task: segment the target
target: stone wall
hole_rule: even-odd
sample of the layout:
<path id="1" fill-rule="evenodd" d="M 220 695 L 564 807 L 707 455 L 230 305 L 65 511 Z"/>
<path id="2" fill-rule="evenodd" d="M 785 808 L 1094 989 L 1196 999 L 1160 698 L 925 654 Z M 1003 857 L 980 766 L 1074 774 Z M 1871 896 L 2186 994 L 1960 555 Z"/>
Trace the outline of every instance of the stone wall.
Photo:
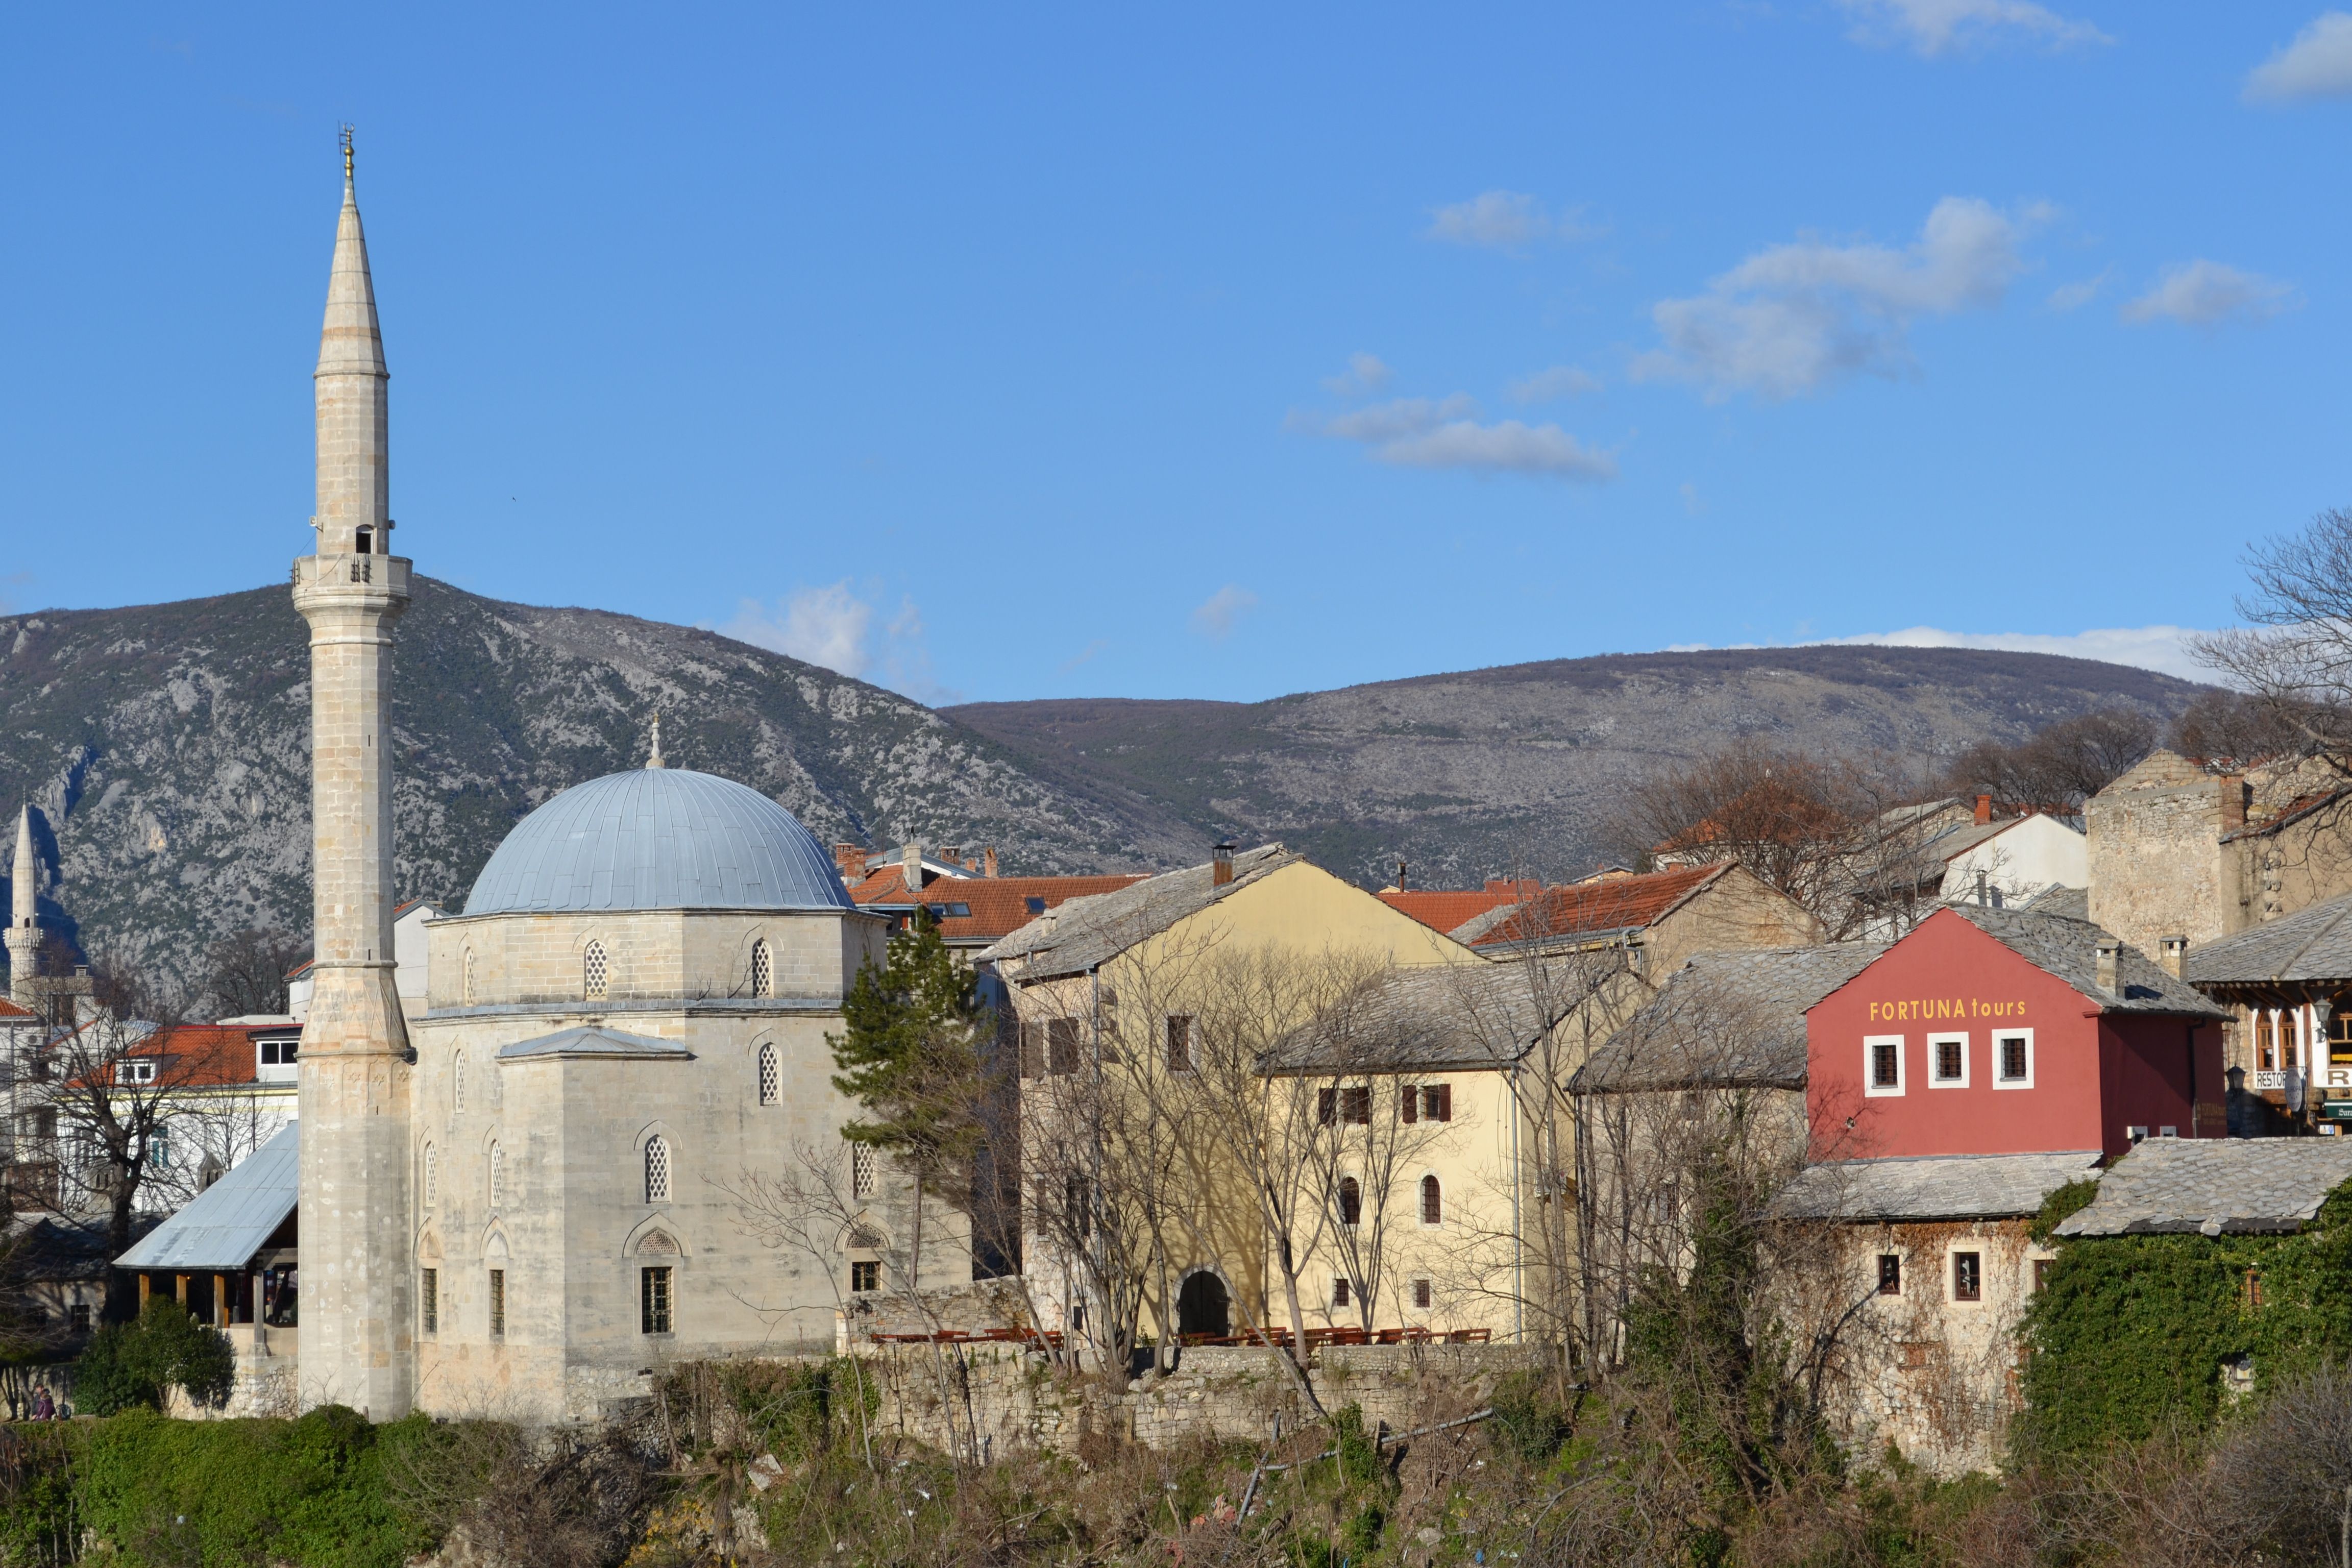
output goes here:
<path id="1" fill-rule="evenodd" d="M 1120 1396 L 1091 1401 L 1084 1385 L 1059 1379 L 1043 1354 L 1011 1345 L 886 1344 L 861 1348 L 858 1360 L 881 1386 L 883 1425 L 940 1448 L 976 1432 L 986 1453 L 1001 1454 L 1021 1446 L 1072 1452 L 1090 1428 L 1100 1425 L 1146 1446 L 1163 1447 L 1194 1436 L 1257 1441 L 1267 1436 L 1275 1415 L 1294 1426 L 1303 1410 L 1294 1385 L 1265 1348 L 1200 1347 L 1184 1350 L 1173 1373 L 1146 1374 Z M 1391 1430 L 1408 1429 L 1440 1392 L 1479 1400 L 1507 1371 L 1543 1364 L 1538 1346 L 1424 1344 L 1328 1347 L 1312 1356 L 1308 1374 L 1327 1410 L 1357 1404 L 1368 1427 L 1384 1421 Z"/>

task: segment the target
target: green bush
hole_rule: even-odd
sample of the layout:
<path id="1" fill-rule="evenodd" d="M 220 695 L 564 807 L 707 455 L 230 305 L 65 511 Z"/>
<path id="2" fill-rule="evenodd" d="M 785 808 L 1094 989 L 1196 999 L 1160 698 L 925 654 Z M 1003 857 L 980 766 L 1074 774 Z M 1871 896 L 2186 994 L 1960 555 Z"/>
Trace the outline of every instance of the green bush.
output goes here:
<path id="1" fill-rule="evenodd" d="M 70 1561 L 78 1541 L 74 1491 L 78 1459 L 86 1444 L 89 1427 L 81 1423 L 28 1423 L 0 1426 L 0 1563 L 51 1563 Z"/>
<path id="2" fill-rule="evenodd" d="M 308 1568 L 396 1568 L 408 1556 L 433 1544 L 425 1531 L 393 1509 L 380 1480 L 380 1447 L 383 1435 L 426 1425 L 420 1416 L 380 1429 L 349 1408 L 325 1405 L 296 1420 L 173 1421 L 138 1408 L 97 1426 L 91 1433 L 80 1479 L 83 1521 L 120 1549 L 127 1564 L 189 1563 L 215 1568 L 282 1562 Z"/>
<path id="3" fill-rule="evenodd" d="M 77 1408 L 83 1414 L 105 1415 L 140 1406 L 162 1409 L 166 1389 L 177 1385 L 200 1405 L 215 1406 L 226 1401 L 233 1379 L 234 1352 L 225 1334 L 199 1322 L 175 1301 L 152 1298 L 136 1321 L 104 1325 L 93 1336 L 77 1363 L 75 1384 Z"/>

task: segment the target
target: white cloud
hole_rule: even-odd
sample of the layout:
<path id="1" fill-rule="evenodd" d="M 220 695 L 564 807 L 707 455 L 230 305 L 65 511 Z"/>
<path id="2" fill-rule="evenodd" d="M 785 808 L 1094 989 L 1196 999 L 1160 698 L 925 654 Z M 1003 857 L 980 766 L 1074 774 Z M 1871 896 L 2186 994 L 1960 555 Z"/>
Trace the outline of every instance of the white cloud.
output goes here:
<path id="1" fill-rule="evenodd" d="M 1852 37 L 1867 43 L 1906 42 L 1919 56 L 1927 58 L 1978 49 L 2015 37 L 2053 47 L 2111 43 L 2113 39 L 2093 25 L 2065 17 L 2028 0 L 1839 0 L 1843 9 L 1857 19 Z"/>
<path id="2" fill-rule="evenodd" d="M 2305 26 L 2292 42 L 2248 74 L 2243 90 L 2248 100 L 2276 101 L 2352 96 L 2352 16 L 2341 11 L 2328 11 Z"/>
<path id="3" fill-rule="evenodd" d="M 735 617 L 717 629 L 723 635 L 857 679 L 871 679 L 929 703 L 954 700 L 959 695 L 933 679 L 921 613 L 910 596 L 902 596 L 900 607 L 876 633 L 876 605 L 856 595 L 847 579 L 829 585 L 797 589 L 773 608 L 754 598 L 740 599 Z"/>
<path id="4" fill-rule="evenodd" d="M 1603 384 L 1597 376 L 1576 366 L 1553 366 L 1512 382 L 1507 388 L 1507 395 L 1515 402 L 1527 405 L 1556 401 L 1597 392 Z"/>
<path id="5" fill-rule="evenodd" d="M 1612 454 L 1589 448 L 1556 424 L 1528 425 L 1516 419 L 1480 424 L 1476 401 L 1458 393 L 1443 400 L 1403 398 L 1321 420 L 1293 415 L 1292 426 L 1367 445 L 1378 460 L 1399 466 L 1516 473 L 1591 480 L 1614 479 L 1618 468 Z"/>
<path id="6" fill-rule="evenodd" d="M 2161 625 L 2132 628 L 2105 628 L 2063 635 L 2011 633 L 1966 634 L 1922 626 L 1898 631 L 1821 639 L 1822 643 L 1918 647 L 1960 647 L 2053 654 L 2147 668 L 2188 679 L 2212 682 L 2214 673 L 2191 658 L 2185 640 L 2198 633 L 2177 626 Z"/>
<path id="7" fill-rule="evenodd" d="M 2228 321 L 2254 322 L 2299 307 L 2302 298 L 2292 285 L 2204 258 L 2166 267 L 2154 286 L 2146 293 L 2127 302 L 2121 310 L 2125 320 L 2138 322 L 2166 320 L 2199 326 L 2215 326 Z"/>
<path id="8" fill-rule="evenodd" d="M 1376 356 L 1369 353 L 1359 352 L 1349 356 L 1348 369 L 1339 375 L 1325 379 L 1323 385 L 1335 395 L 1354 396 L 1379 390 L 1391 379 L 1392 370 Z"/>
<path id="9" fill-rule="evenodd" d="M 1859 371 L 1892 376 L 1914 368 L 1906 331 L 1916 319 L 1996 306 L 2025 264 L 2019 251 L 2022 237 L 2048 214 L 2040 206 L 2008 215 L 1979 199 L 1947 196 L 1934 205 L 1916 241 L 1902 248 L 1870 243 L 1842 245 L 1809 238 L 1769 247 L 1711 280 L 1705 295 L 1659 301 L 1652 312 L 1666 346 L 1638 358 L 1632 368 L 1638 379 L 1697 381 L 1716 399 L 1744 390 L 1774 399 L 1801 395 Z"/>
<path id="10" fill-rule="evenodd" d="M 1192 612 L 1192 620 L 1196 630 L 1213 639 L 1223 639 L 1231 634 L 1241 618 L 1257 606 L 1259 601 L 1255 593 L 1229 583 L 1223 586 Z"/>
<path id="11" fill-rule="evenodd" d="M 1572 208 L 1554 216 L 1533 195 L 1492 189 L 1469 200 L 1433 209 L 1428 237 L 1449 242 L 1519 251 L 1540 239 L 1556 238 L 1569 243 L 1590 238 L 1605 232 L 1605 226 L 1581 221 L 1581 208 Z"/>
<path id="12" fill-rule="evenodd" d="M 2096 297 L 2112 279 L 2115 270 L 2111 266 L 2094 277 L 2061 286 L 2051 292 L 2047 299 L 2047 305 L 2053 310 L 2063 313 L 2076 310 Z"/>

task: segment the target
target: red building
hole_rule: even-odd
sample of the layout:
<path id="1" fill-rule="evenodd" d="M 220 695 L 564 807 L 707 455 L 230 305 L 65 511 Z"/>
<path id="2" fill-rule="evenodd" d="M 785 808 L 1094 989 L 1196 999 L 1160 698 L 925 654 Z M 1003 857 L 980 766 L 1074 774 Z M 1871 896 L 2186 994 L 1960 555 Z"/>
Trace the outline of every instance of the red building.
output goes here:
<path id="1" fill-rule="evenodd" d="M 2171 940 L 2161 965 L 2089 922 L 2027 910 L 1955 906 L 1939 910 L 1808 1011 L 1808 1111 L 1814 1161 L 2073 1151 L 2121 1153 L 2144 1137 L 2226 1135 L 2221 1022 L 2228 1015 L 2179 976 L 2184 942 Z"/>

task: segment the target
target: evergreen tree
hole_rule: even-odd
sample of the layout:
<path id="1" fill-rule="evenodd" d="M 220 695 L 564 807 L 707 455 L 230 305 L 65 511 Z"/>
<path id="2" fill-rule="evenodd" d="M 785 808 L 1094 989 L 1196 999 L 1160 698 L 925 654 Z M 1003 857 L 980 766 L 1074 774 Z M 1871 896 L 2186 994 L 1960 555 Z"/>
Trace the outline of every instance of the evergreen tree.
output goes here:
<path id="1" fill-rule="evenodd" d="M 967 1214 L 974 1202 L 973 1166 L 986 1142 L 982 1103 L 985 1089 L 982 1044 L 992 1024 L 992 1012 L 978 999 L 972 969 L 944 944 L 935 920 L 919 909 L 908 928 L 890 936 L 884 964 L 863 963 L 843 1006 L 845 1031 L 827 1037 L 838 1069 L 833 1084 L 868 1113 L 844 1128 L 844 1137 L 884 1153 L 918 1180 L 924 1192 Z"/>

